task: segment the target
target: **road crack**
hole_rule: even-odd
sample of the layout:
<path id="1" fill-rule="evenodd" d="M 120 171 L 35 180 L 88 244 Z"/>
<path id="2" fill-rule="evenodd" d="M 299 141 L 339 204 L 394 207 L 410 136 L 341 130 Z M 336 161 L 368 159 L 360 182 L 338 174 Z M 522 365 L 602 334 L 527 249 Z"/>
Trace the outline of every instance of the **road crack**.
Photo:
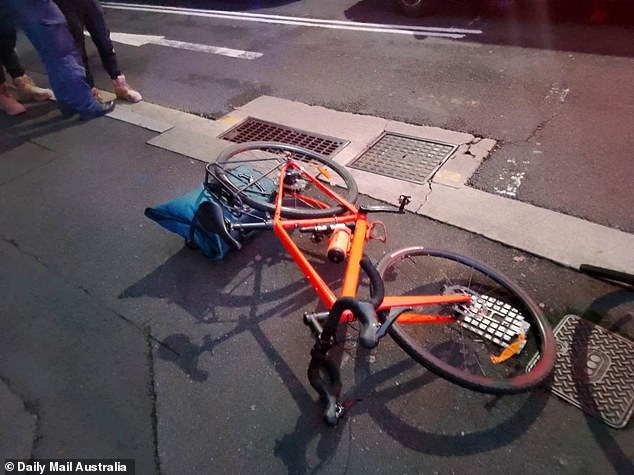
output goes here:
<path id="1" fill-rule="evenodd" d="M 153 456 L 155 468 L 157 474 L 161 474 L 160 459 L 158 445 L 159 444 L 158 435 L 158 422 L 157 399 L 155 380 L 155 372 L 153 350 L 153 344 L 157 340 L 151 335 L 151 326 L 145 326 L 143 330 L 146 338 L 147 346 L 147 362 L 149 373 L 148 391 L 151 401 L 151 426 L 152 434 Z"/>

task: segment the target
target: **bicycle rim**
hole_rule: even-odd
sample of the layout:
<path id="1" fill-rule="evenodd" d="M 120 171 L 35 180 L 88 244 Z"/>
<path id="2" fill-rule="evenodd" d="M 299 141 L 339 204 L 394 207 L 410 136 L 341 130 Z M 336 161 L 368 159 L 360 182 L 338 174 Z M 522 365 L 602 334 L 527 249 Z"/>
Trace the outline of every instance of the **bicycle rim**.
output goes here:
<path id="1" fill-rule="evenodd" d="M 239 195 L 243 202 L 256 209 L 273 213 L 275 209 L 275 197 L 280 178 L 280 169 L 289 159 L 301 164 L 302 169 L 328 186 L 349 203 L 355 203 L 358 192 L 357 185 L 350 173 L 342 166 L 320 154 L 304 148 L 286 144 L 271 142 L 249 142 L 235 145 L 222 152 L 215 163 L 211 164 L 218 180 Z M 281 213 L 284 218 L 320 218 L 334 216 L 346 211 L 341 204 L 318 189 L 316 185 L 292 168 L 285 179 L 285 190 Z M 249 167 L 275 184 L 275 192 L 263 191 L 257 179 L 251 183 L 237 188 L 231 172 L 240 166 Z"/>
<path id="2" fill-rule="evenodd" d="M 551 328 L 538 307 L 528 295 L 503 275 L 470 259 L 447 251 L 414 247 L 400 250 L 385 256 L 377 267 L 385 283 L 386 295 L 468 294 L 472 302 L 465 304 L 448 304 L 415 308 L 407 312 L 411 314 L 442 315 L 452 317 L 449 322 L 423 323 L 407 323 L 398 321 L 391 326 L 389 333 L 396 343 L 418 362 L 443 378 L 464 387 L 481 392 L 497 394 L 509 394 L 527 391 L 537 386 L 549 376 L 555 362 L 556 346 Z M 495 363 L 491 358 L 503 358 Z M 385 319 L 387 313 L 383 312 L 380 318 Z"/>

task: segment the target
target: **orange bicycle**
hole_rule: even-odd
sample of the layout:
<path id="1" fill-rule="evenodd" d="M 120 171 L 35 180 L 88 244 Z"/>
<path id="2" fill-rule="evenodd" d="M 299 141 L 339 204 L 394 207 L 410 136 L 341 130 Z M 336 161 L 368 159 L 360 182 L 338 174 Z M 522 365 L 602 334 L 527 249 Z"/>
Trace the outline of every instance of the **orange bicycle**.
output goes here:
<path id="1" fill-rule="evenodd" d="M 386 239 L 383 223 L 367 219 L 373 213 L 404 213 L 409 197 L 401 196 L 399 206 L 365 206 L 356 204 L 358 189 L 352 175 L 343 167 L 320 154 L 304 148 L 274 142 L 250 142 L 232 146 L 206 167 L 205 186 L 219 201 L 203 202 L 198 213 L 199 222 L 207 230 L 216 233 L 233 248 L 240 249 L 239 234 L 264 229 L 272 230 L 316 291 L 327 311 L 303 315 L 316 336 L 307 376 L 325 406 L 324 416 L 327 423 L 334 426 L 346 410 L 339 398 L 342 386 L 339 368 L 328 354 L 337 342 L 337 331 L 340 323 L 356 321 L 359 326 L 359 344 L 372 349 L 387 333 L 413 359 L 441 377 L 466 388 L 485 393 L 509 394 L 527 391 L 539 385 L 551 372 L 556 358 L 556 344 L 551 328 L 540 309 L 522 289 L 498 272 L 469 258 L 443 250 L 414 246 L 386 254 L 376 266 L 364 253 L 365 244 L 372 239 Z M 294 237 L 306 233 L 316 242 L 328 238 L 327 260 L 337 263 L 346 262 L 341 289 L 337 292 L 331 288 L 298 246 Z M 252 222 L 231 222 L 226 213 L 236 216 L 253 215 Z"/>

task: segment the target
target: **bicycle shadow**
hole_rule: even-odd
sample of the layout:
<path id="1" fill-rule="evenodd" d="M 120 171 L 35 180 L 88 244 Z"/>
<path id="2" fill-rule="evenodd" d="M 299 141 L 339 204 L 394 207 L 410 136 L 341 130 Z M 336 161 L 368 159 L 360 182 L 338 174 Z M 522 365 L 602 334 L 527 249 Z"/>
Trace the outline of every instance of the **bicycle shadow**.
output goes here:
<path id="1" fill-rule="evenodd" d="M 288 265 L 293 266 L 291 259 L 272 233 L 263 233 L 245 244 L 239 252 L 232 251 L 223 261 L 212 261 L 203 257 L 199 251 L 184 247 L 153 271 L 130 286 L 118 295 L 119 299 L 148 297 L 163 300 L 180 308 L 201 323 L 212 323 L 220 321 L 222 317 L 216 313 L 215 308 L 238 309 L 251 315 L 258 306 L 275 304 L 273 309 L 257 315 L 255 321 L 260 322 L 276 314 L 288 314 L 305 306 L 306 301 L 317 301 L 314 291 L 302 278 L 301 272 L 296 271 L 297 279 L 287 284 L 282 283 L 288 279 Z M 341 277 L 322 259 L 313 262 L 316 269 L 330 285 L 336 286 Z M 302 251 L 308 256 L 320 256 L 309 248 Z M 246 284 L 252 292 L 245 293 L 242 287 Z"/>
<path id="2" fill-rule="evenodd" d="M 357 386 L 361 394 L 370 394 L 362 408 L 384 432 L 406 447 L 421 453 L 442 456 L 459 456 L 490 451 L 510 444 L 525 435 L 541 414 L 549 399 L 549 395 L 541 388 L 528 393 L 503 397 L 478 393 L 455 386 L 423 368 L 412 360 L 402 359 L 375 371 L 364 354 L 367 350 L 360 348 L 354 375 L 362 380 Z M 452 418 L 458 421 L 453 428 L 448 426 L 448 421 L 444 421 L 443 433 L 437 433 L 424 427 L 434 427 L 433 420 L 437 417 L 436 412 L 442 412 L 445 408 L 451 410 Z M 415 415 L 402 410 L 398 406 L 407 402 L 409 396 L 408 406 L 415 400 L 422 413 Z M 449 401 L 449 393 L 454 393 L 456 399 L 466 399 L 467 403 L 454 408 Z M 488 420 L 490 427 L 480 428 L 488 424 L 473 423 L 472 418 L 476 418 L 475 413 L 480 413 L 480 420 Z M 393 379 L 399 384 L 385 384 Z M 429 407 L 425 407 L 424 401 L 430 401 Z M 455 434 L 447 434 L 453 429 Z M 464 415 L 457 414 L 464 410 Z"/>
<path id="3" fill-rule="evenodd" d="M 440 399 L 436 397 L 429 397 L 424 393 L 440 379 L 407 357 L 391 361 L 379 370 L 371 369 L 374 351 L 358 348 L 347 355 L 354 359 L 353 375 L 342 376 L 345 393 L 341 399 L 351 405 L 349 412 L 336 427 L 329 427 L 323 422 L 321 404 L 313 400 L 310 410 L 302 412 L 295 425 L 294 430 L 277 439 L 275 453 L 284 462 L 289 474 L 298 474 L 318 471 L 334 456 L 347 433 L 347 441 L 350 445 L 359 431 L 367 432 L 363 416 L 369 416 L 382 432 L 404 447 L 421 453 L 442 456 L 460 456 L 489 451 L 508 445 L 525 435 L 546 406 L 549 396 L 544 390 L 535 390 L 527 395 L 509 396 L 520 400 L 512 415 L 496 425 L 467 433 L 458 431 L 454 434 L 435 433 L 422 427 L 435 425 L 408 418 L 412 412 L 425 412 L 424 401 L 430 400 L 429 414 L 436 414 Z M 480 404 L 479 410 L 490 414 L 495 410 L 500 398 L 493 396 L 474 393 L 473 401 L 464 412 L 472 412 L 476 404 Z M 319 461 L 318 466 L 310 466 L 308 459 L 308 449 L 315 438 L 319 439 L 316 446 L 316 454 Z M 341 359 L 344 352 L 340 349 L 334 360 Z M 403 373 L 414 375 L 403 382 Z M 457 391 L 471 392 L 457 387 Z M 443 392 L 439 398 L 447 398 Z M 348 449 L 348 459 L 352 450 Z M 406 400 L 399 404 L 398 399 Z M 441 384 L 450 384 L 442 380 Z"/>
<path id="4" fill-rule="evenodd" d="M 248 243 L 241 252 L 233 252 L 222 261 L 212 261 L 206 258 L 198 251 L 184 247 L 153 271 L 124 290 L 117 298 L 121 299 L 147 297 L 164 300 L 169 304 L 178 306 L 200 323 L 211 323 L 219 321 L 221 316 L 216 314 L 215 308 L 251 308 L 258 303 L 275 301 L 296 293 L 305 287 L 298 281 L 282 287 L 273 287 L 269 290 L 252 295 L 243 293 L 235 281 L 237 273 L 242 272 L 242 281 L 247 281 L 262 273 L 264 268 L 270 267 L 275 263 L 284 262 L 288 260 L 275 243 L 274 239 L 267 235 L 257 236 L 257 242 Z"/>
<path id="5" fill-rule="evenodd" d="M 292 261 L 272 234 L 262 234 L 237 253 L 232 253 L 222 262 L 210 262 L 197 252 L 184 248 L 152 272 L 123 291 L 118 297 L 122 299 L 147 297 L 164 300 L 181 308 L 201 324 L 226 323 L 226 316 L 220 314 L 216 307 L 236 315 L 231 319 L 235 326 L 220 336 L 205 335 L 201 344 L 193 341 L 191 336 L 184 333 L 173 333 L 160 340 L 155 340 L 158 345 L 156 352 L 158 358 L 174 364 L 193 381 L 202 383 L 211 376 L 200 364 L 201 356 L 211 354 L 221 345 L 245 333 L 255 340 L 298 408 L 301 416 L 296 425 L 296 435 L 289 439 L 283 437 L 276 442 L 275 455 L 281 458 L 292 473 L 304 473 L 305 464 L 301 463 L 302 451 L 297 448 L 309 443 L 318 434 L 323 435 L 319 450 L 325 461 L 338 447 L 337 438 L 333 439 L 332 434 L 341 434 L 341 430 L 334 431 L 323 424 L 320 408 L 304 374 L 299 375 L 276 349 L 276 342 L 272 341 L 261 326 L 270 319 L 282 315 L 297 319 L 306 308 L 307 302 L 315 302 L 309 311 L 316 311 L 318 304 L 314 291 L 302 278 L 287 284 L 271 285 L 271 276 L 278 273 L 274 268 L 281 268 L 286 274 Z M 336 287 L 341 276 L 327 262 L 314 258 L 313 263 L 320 274 L 332 285 Z M 243 287 L 235 282 L 236 273 L 242 273 L 241 283 L 249 277 L 249 295 L 236 291 Z M 306 255 L 316 257 L 309 245 L 304 251 Z"/>
<path id="6" fill-rule="evenodd" d="M 240 252 L 233 252 L 224 260 L 215 262 L 204 258 L 199 251 L 183 248 L 150 273 L 127 288 L 118 295 L 119 299 L 141 298 L 146 297 L 163 300 L 170 305 L 176 305 L 201 324 L 235 322 L 235 328 L 219 337 L 206 336 L 201 344 L 195 344 L 187 334 L 174 333 L 160 341 L 159 357 L 175 363 L 187 374 L 195 375 L 195 379 L 201 381 L 205 379 L 204 374 L 198 367 L 198 360 L 203 353 L 212 351 L 219 345 L 243 333 L 248 332 L 264 338 L 264 334 L 260 334 L 260 325 L 272 317 L 281 316 L 296 317 L 310 302 L 314 303 L 310 311 L 317 310 L 319 303 L 313 290 L 297 271 L 297 279 L 287 284 L 281 283 L 288 280 L 288 268 L 294 266 L 290 257 L 272 234 L 264 233 L 245 245 Z M 315 258 L 322 253 L 315 252 L 309 247 L 302 250 L 306 256 L 313 257 L 313 264 L 321 276 L 335 289 L 339 284 L 342 277 L 325 260 Z M 271 343 L 262 341 L 264 347 L 271 347 Z"/>
<path id="7" fill-rule="evenodd" d="M 398 410 L 398 399 L 409 393 L 421 396 L 413 398 L 425 412 L 424 401 L 430 400 L 435 411 L 439 410 L 439 402 L 446 398 L 446 393 L 433 387 L 435 379 L 442 385 L 450 384 L 408 360 L 398 361 L 377 370 L 370 365 L 366 350 L 359 348 L 356 359 L 354 392 L 365 396 L 363 403 L 355 405 L 355 414 L 368 414 L 381 430 L 399 442 L 404 446 L 422 453 L 441 456 L 459 456 L 490 451 L 509 444 L 523 436 L 541 415 L 550 397 L 545 388 L 538 388 L 530 393 L 503 397 L 516 407 L 511 415 L 494 426 L 465 433 L 439 434 L 423 428 L 433 426 L 423 417 L 416 417 Z M 610 330 L 631 338 L 634 333 L 634 294 L 628 290 L 615 290 L 593 301 L 581 316 L 586 319 L 600 321 Z M 617 473 L 621 474 L 632 473 L 632 462 L 614 436 L 614 430 L 595 417 L 586 414 L 585 419 L 596 440 Z M 575 337 L 576 344 L 573 350 L 576 358 L 585 364 L 573 368 L 577 392 L 585 400 L 593 401 L 587 385 L 588 374 L 585 370 L 588 337 L 581 329 Z M 478 394 L 456 387 L 471 399 L 469 412 L 485 410 L 491 412 L 502 401 L 501 397 Z M 410 372 L 410 379 L 394 384 L 395 376 Z M 469 418 L 453 415 L 462 421 L 458 424 L 466 424 Z M 622 313 L 624 309 L 629 312 L 614 316 L 615 310 Z"/>
<path id="8" fill-rule="evenodd" d="M 330 354 L 336 362 L 352 358 L 355 366 L 343 365 L 344 400 L 356 401 L 350 410 L 350 415 L 333 428 L 323 422 L 321 405 L 316 394 L 310 387 L 305 373 L 300 374 L 280 352 L 265 330 L 263 324 L 273 317 L 286 316 L 297 318 L 309 302 L 315 302 L 309 311 L 318 310 L 314 292 L 303 279 L 288 283 L 288 276 L 271 286 L 272 276 L 287 272 L 293 266 L 290 259 L 272 234 L 263 234 L 241 251 L 218 263 L 208 262 L 196 251 L 183 249 L 149 274 L 122 292 L 118 298 L 152 297 L 162 299 L 178 306 L 203 325 L 226 322 L 228 314 L 233 325 L 230 330 L 219 335 L 206 334 L 199 344 L 184 332 L 174 332 L 158 341 L 157 357 L 175 365 L 194 382 L 205 382 L 210 376 L 200 363 L 201 356 L 213 353 L 219 346 L 245 334 L 253 338 L 280 379 L 300 413 L 291 432 L 276 437 L 274 453 L 285 465 L 289 473 L 303 473 L 321 468 L 340 453 L 340 444 L 346 439 L 351 442 L 357 416 L 367 415 L 390 437 L 404 446 L 422 453 L 445 455 L 462 455 L 491 450 L 508 444 L 523 435 L 540 414 L 549 396 L 537 390 L 513 405 L 514 412 L 499 424 L 466 434 L 444 435 L 424 429 L 425 425 L 391 409 L 394 404 L 400 405 L 399 398 L 435 399 L 426 395 L 429 386 L 438 381 L 437 376 L 425 371 L 397 348 L 394 357 L 389 353 L 384 357 L 383 347 L 379 347 L 383 367 L 379 370 L 369 363 L 367 350 L 335 347 Z M 317 258 L 317 247 L 308 246 L 303 250 L 310 256 L 315 249 L 313 260 L 319 273 L 331 284 L 337 286 L 341 270 Z M 497 403 L 495 398 L 478 395 L 474 400 L 484 412 L 492 411 Z M 316 445 L 317 468 L 311 465 L 309 451 Z M 248 275 L 250 294 L 239 291 Z M 410 379 L 399 384 L 392 384 L 405 373 Z M 237 283 L 235 277 L 239 272 L 241 277 Z"/>
<path id="9" fill-rule="evenodd" d="M 596 416 L 600 413 L 599 407 L 591 390 L 590 378 L 586 366 L 588 359 L 589 342 L 592 331 L 581 325 L 576 328 L 573 338 L 574 344 L 571 349 L 571 358 L 573 362 L 572 372 L 577 396 L 580 401 L 584 401 L 589 407 L 585 408 L 591 413 L 585 413 L 585 420 L 598 445 L 603 451 L 616 472 L 620 475 L 624 475 L 634 473 L 634 464 L 614 436 L 614 431 Z M 594 300 L 580 316 L 584 319 L 601 325 L 610 331 L 623 335 L 630 339 L 634 338 L 634 287 L 620 289 L 610 292 Z"/>
<path id="10" fill-rule="evenodd" d="M 407 357 L 388 361 L 377 369 L 373 352 L 359 347 L 354 353 L 354 374 L 342 377 L 347 391 L 343 399 L 358 401 L 336 429 L 328 430 L 315 425 L 315 410 L 298 418 L 294 431 L 277 440 L 276 454 L 282 455 L 290 473 L 304 473 L 309 469 L 305 450 L 315 437 L 320 437 L 317 451 L 322 464 L 326 463 L 328 453 L 332 454 L 346 432 L 352 436 L 357 419 L 366 414 L 386 434 L 403 446 L 421 453 L 439 456 L 462 456 L 496 450 L 522 438 L 542 414 L 551 396 L 543 387 L 526 394 L 501 397 L 479 394 L 455 386 L 455 391 L 460 397 L 469 399 L 462 416 L 455 414 L 456 408 L 452 408 L 452 417 L 458 421 L 452 428 L 455 434 L 447 434 L 447 420 L 443 420 L 443 434 L 426 428 L 434 427 L 433 417 L 415 416 L 411 408 L 425 412 L 425 401 L 429 401 L 430 412 L 437 412 L 448 398 L 446 389 L 453 386 L 424 369 Z M 586 422 L 617 474 L 632 474 L 632 462 L 614 437 L 613 430 L 592 416 L 586 416 Z M 632 291 L 620 290 L 602 296 L 589 306 L 584 315 L 596 319 L 598 314 L 605 315 L 611 310 L 631 309 L 634 299 Z M 630 312 L 610 319 L 609 329 L 631 337 L 634 323 L 634 313 Z M 495 422 L 481 429 L 475 420 L 467 423 L 475 410 L 485 416 L 489 413 Z M 588 373 L 583 371 L 578 377 L 578 391 L 587 392 L 582 384 Z M 586 350 L 581 343 L 575 350 L 578 355 Z"/>

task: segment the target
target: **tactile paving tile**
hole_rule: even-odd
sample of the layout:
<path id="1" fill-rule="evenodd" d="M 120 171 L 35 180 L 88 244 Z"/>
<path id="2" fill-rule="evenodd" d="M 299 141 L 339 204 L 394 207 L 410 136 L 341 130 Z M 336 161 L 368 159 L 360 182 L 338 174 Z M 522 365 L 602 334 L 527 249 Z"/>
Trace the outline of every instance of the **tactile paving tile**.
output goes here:
<path id="1" fill-rule="evenodd" d="M 363 154 L 350 165 L 353 168 L 419 184 L 424 184 L 432 177 L 435 172 L 453 153 L 457 149 L 455 145 L 424 139 L 405 136 L 392 133 L 386 133 Z"/>
<path id="2" fill-rule="evenodd" d="M 611 427 L 622 428 L 626 426 L 634 408 L 634 342 L 607 330 L 575 315 L 567 315 L 557 326 L 554 331 L 558 347 L 557 358 L 550 389 L 555 394 L 589 414 L 598 417 Z"/>

